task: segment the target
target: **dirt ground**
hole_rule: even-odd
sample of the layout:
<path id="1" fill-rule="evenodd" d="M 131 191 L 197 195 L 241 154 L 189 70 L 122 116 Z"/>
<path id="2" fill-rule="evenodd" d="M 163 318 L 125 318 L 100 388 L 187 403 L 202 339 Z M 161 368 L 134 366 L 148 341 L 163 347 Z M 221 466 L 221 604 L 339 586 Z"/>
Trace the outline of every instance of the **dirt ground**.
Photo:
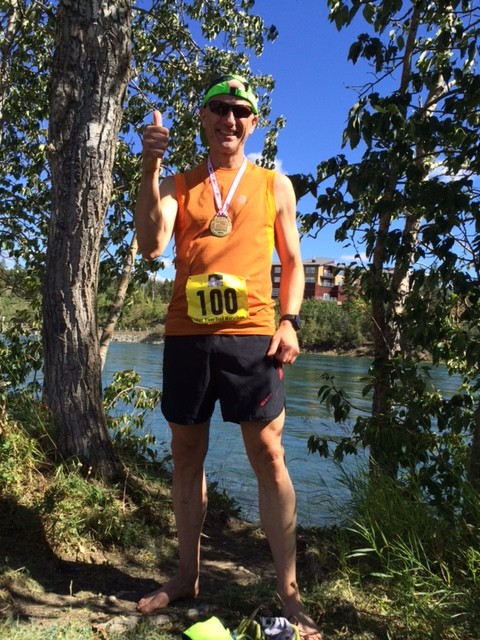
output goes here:
<path id="1" fill-rule="evenodd" d="M 167 561 L 158 569 L 146 570 L 138 555 L 139 551 L 123 552 L 108 551 L 91 553 L 85 550 L 75 559 L 60 558 L 53 553 L 43 534 L 40 521 L 32 524 L 33 513 L 18 504 L 0 500 L 0 554 L 2 569 L 0 577 L 0 616 L 27 621 L 34 621 L 36 625 L 49 625 L 69 620 L 87 623 L 100 631 L 122 631 L 136 625 L 140 619 L 134 608 L 139 598 L 162 584 L 174 571 L 175 559 Z M 273 581 L 271 559 L 265 538 L 256 526 L 221 514 L 208 514 L 202 541 L 202 596 L 200 600 L 180 601 L 149 621 L 176 635 L 189 626 L 199 616 L 218 615 L 225 624 L 235 624 L 234 620 L 225 620 L 228 610 L 225 605 L 231 595 L 231 611 L 235 610 L 243 595 L 251 597 L 253 585 Z M 218 608 L 219 592 L 221 597 L 223 611 Z M 252 602 L 252 610 L 262 602 Z M 300 541 L 300 549 L 305 548 L 305 543 Z"/>

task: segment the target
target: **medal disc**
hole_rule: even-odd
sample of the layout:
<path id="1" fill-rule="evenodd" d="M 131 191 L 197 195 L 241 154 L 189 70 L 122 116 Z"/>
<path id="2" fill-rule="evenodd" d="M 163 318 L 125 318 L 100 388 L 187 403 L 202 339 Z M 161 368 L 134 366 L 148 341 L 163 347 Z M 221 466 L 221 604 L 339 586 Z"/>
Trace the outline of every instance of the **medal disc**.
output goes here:
<path id="1" fill-rule="evenodd" d="M 232 224 L 230 220 L 227 216 L 220 216 L 216 215 L 211 221 L 210 225 L 210 229 L 213 235 L 217 237 L 222 237 L 227 236 L 231 232 L 232 228 Z"/>

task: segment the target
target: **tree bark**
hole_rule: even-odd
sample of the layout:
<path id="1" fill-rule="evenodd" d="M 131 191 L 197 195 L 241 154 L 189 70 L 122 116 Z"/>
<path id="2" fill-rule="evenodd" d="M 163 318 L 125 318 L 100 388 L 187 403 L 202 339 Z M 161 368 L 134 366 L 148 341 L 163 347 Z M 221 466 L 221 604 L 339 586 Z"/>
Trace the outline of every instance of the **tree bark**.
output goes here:
<path id="1" fill-rule="evenodd" d="M 130 250 L 126 258 L 122 272 L 118 278 L 116 295 L 104 327 L 101 333 L 100 342 L 100 353 L 102 369 L 105 363 L 108 348 L 112 339 L 115 328 L 123 308 L 132 271 L 138 250 L 138 246 L 136 234 L 134 234 L 130 244 Z"/>
<path id="2" fill-rule="evenodd" d="M 101 239 L 112 188 L 112 172 L 116 142 L 121 123 L 122 105 L 130 72 L 130 0 L 61 0 L 58 7 L 57 46 L 53 61 L 49 132 L 49 158 L 52 174 L 52 207 L 48 238 L 44 300 L 44 374 L 46 398 L 57 429 L 57 446 L 62 456 L 78 458 L 95 473 L 111 477 L 116 475 L 120 468 L 108 432 L 101 391 L 101 371 L 96 308 L 96 299 Z"/>
<path id="3" fill-rule="evenodd" d="M 11 12 L 0 46 L 0 120 L 3 120 L 3 112 L 8 93 L 11 89 L 10 74 L 10 61 L 11 51 L 21 22 L 21 18 L 19 8 L 19 0 L 11 0 Z M 0 145 L 2 141 L 2 132 L 0 128 Z"/>

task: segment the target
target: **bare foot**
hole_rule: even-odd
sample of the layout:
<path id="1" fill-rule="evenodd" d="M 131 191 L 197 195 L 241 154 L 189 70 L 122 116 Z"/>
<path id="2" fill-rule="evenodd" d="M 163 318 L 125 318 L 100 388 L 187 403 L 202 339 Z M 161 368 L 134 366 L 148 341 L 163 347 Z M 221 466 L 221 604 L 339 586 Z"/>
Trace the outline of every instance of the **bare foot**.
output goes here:
<path id="1" fill-rule="evenodd" d="M 284 595 L 277 593 L 277 597 L 281 604 L 282 610 L 282 615 L 286 618 L 293 624 L 298 627 L 301 640 L 323 640 L 323 637 L 318 627 L 310 616 L 306 612 L 303 604 L 300 599 L 300 595 L 296 584 L 293 584 L 294 592 Z"/>
<path id="2" fill-rule="evenodd" d="M 184 582 L 180 577 L 175 576 L 161 588 L 144 596 L 137 604 L 137 611 L 143 614 L 149 614 L 166 607 L 175 600 L 182 598 L 193 597 L 195 598 L 199 596 L 198 582 L 194 582 L 193 587 L 191 582 Z"/>

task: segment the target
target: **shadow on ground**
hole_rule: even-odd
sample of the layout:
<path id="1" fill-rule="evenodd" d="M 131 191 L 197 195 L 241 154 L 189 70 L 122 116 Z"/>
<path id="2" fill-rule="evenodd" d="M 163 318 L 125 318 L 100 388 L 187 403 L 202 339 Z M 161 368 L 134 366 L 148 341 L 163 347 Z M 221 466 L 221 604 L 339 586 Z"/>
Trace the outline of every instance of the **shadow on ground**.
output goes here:
<path id="1" fill-rule="evenodd" d="M 68 615 L 74 617 L 86 617 L 91 621 L 101 615 L 136 615 L 135 606 L 139 598 L 162 585 L 175 570 L 175 559 L 162 562 L 161 568 L 146 568 L 138 559 L 138 550 L 95 552 L 88 558 L 88 551 L 82 550 L 83 560 L 74 560 L 57 557 L 47 540 L 40 517 L 31 509 L 25 507 L 12 500 L 2 499 L 0 503 L 0 616 L 18 619 L 38 619 L 53 620 Z M 220 514 L 208 516 L 202 540 L 202 602 L 205 610 L 214 610 L 220 589 L 225 597 L 226 591 L 249 585 L 272 575 L 270 556 L 266 541 L 255 526 Z M 178 603 L 183 610 L 199 606 L 199 601 Z M 169 608 L 169 613 L 175 613 L 175 608 Z"/>

